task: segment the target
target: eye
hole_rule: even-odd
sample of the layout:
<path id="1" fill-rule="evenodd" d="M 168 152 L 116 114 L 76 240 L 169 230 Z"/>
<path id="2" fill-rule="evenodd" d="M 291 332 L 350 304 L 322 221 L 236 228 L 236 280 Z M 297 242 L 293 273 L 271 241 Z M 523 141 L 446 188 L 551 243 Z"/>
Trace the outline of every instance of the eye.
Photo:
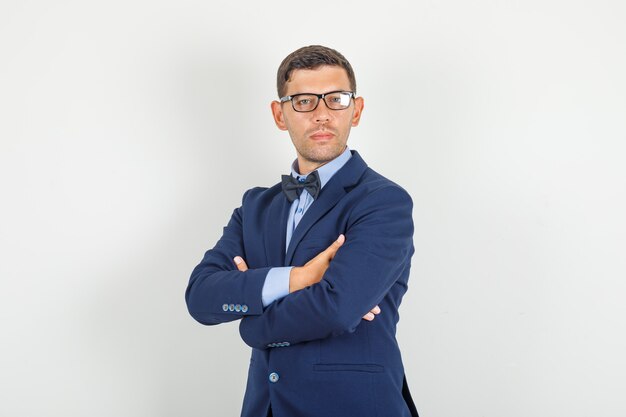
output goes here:
<path id="1" fill-rule="evenodd" d="M 296 101 L 297 106 L 298 105 L 301 106 L 305 106 L 310 104 L 311 103 L 311 99 L 309 98 L 301 98 Z"/>

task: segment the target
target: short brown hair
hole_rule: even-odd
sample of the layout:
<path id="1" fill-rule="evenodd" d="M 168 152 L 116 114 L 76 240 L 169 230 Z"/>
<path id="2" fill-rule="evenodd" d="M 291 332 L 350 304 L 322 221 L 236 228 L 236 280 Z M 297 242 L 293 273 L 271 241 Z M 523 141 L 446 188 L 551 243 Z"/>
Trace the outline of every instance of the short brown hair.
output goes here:
<path id="1" fill-rule="evenodd" d="M 324 65 L 333 66 L 338 66 L 344 69 L 347 73 L 352 92 L 356 93 L 356 82 L 354 72 L 348 60 L 340 53 L 333 49 L 319 45 L 312 45 L 300 48 L 288 55 L 282 62 L 279 67 L 277 74 L 277 86 L 278 96 L 281 97 L 285 96 L 286 84 L 290 78 L 292 71 L 298 69 L 315 69 Z"/>

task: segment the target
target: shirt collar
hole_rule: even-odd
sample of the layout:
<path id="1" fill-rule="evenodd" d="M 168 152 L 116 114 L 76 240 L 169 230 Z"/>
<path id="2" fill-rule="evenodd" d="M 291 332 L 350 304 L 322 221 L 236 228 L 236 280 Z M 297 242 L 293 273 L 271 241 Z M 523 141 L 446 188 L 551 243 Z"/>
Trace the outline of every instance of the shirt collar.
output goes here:
<path id="1" fill-rule="evenodd" d="M 330 179 L 352 156 L 350 149 L 346 146 L 345 150 L 339 155 L 334 159 L 326 163 L 318 168 L 317 170 L 320 180 L 322 189 L 324 186 Z M 291 174 L 294 178 L 298 179 L 298 177 L 305 178 L 309 175 L 302 175 L 298 173 L 298 161 L 297 159 L 292 163 L 291 170 Z"/>

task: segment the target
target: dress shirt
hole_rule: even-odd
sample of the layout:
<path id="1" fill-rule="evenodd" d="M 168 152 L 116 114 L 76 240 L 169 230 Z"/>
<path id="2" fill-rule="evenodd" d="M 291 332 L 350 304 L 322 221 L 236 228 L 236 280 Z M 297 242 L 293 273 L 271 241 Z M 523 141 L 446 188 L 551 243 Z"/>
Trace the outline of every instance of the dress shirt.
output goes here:
<path id="1" fill-rule="evenodd" d="M 289 277 L 292 266 L 286 267 L 275 267 L 270 269 L 267 274 L 264 283 L 262 291 L 262 301 L 264 308 L 273 302 L 289 294 Z M 286 231 L 286 243 L 285 252 L 287 251 L 293 232 L 304 215 L 314 200 L 312 196 L 304 189 L 298 199 L 294 200 L 290 208 Z M 330 179 L 352 156 L 347 145 L 344 152 L 332 160 L 321 166 L 317 170 L 321 184 L 320 195 L 323 191 L 323 187 Z M 306 179 L 307 175 L 300 175 L 297 158 L 292 164 L 291 171 L 291 175 L 299 181 L 303 183 Z"/>

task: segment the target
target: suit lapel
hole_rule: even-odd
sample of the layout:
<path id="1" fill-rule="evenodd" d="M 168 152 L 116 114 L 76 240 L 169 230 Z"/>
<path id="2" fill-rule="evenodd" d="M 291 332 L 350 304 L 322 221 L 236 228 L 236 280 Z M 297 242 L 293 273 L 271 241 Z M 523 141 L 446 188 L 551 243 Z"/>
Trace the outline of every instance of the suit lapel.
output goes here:
<path id="1" fill-rule="evenodd" d="M 289 204 L 282 191 L 279 191 L 271 201 L 269 210 L 264 222 L 263 231 L 266 255 L 269 266 L 283 266 L 285 258 L 286 232 Z"/>
<path id="2" fill-rule="evenodd" d="M 336 181 L 333 187 L 330 184 L 332 179 L 320 193 L 317 200 L 313 202 L 298 224 L 292 235 L 285 259 L 287 266 L 291 263 L 296 247 L 310 228 L 315 223 L 335 205 L 345 194 L 344 189 Z"/>
<path id="3" fill-rule="evenodd" d="M 291 238 L 285 258 L 285 265 L 290 265 L 292 261 L 296 248 L 311 227 L 324 215 L 336 205 L 343 196 L 347 193 L 346 189 L 355 185 L 361 177 L 367 166 L 360 156 L 357 151 L 352 151 L 352 156 L 344 166 L 325 184 L 318 197 L 311 205 L 298 224 Z M 285 238 L 283 235 L 283 243 Z"/>

